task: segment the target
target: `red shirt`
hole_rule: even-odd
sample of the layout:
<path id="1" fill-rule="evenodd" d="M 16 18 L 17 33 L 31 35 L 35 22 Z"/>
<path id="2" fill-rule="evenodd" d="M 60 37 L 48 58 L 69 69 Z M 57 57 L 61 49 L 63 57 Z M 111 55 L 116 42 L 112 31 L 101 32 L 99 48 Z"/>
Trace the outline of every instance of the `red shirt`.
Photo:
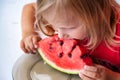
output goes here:
<path id="1" fill-rule="evenodd" d="M 98 64 L 100 64 L 114 71 L 120 72 L 120 46 L 118 47 L 111 47 L 114 49 L 112 50 L 106 46 L 108 45 L 105 44 L 105 42 L 102 42 L 95 50 L 92 54 L 93 61 Z M 117 26 L 116 33 L 119 37 L 120 35 L 120 23 L 117 23 L 116 28 Z M 114 50 L 116 51 L 113 51 Z"/>

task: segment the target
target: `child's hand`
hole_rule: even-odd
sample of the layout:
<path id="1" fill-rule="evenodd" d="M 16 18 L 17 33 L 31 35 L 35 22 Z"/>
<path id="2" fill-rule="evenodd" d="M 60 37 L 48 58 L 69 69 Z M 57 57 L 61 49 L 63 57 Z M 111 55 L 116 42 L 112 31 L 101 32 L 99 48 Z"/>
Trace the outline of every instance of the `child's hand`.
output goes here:
<path id="1" fill-rule="evenodd" d="M 81 70 L 79 74 L 79 75 L 82 79 L 83 80 L 120 80 L 120 76 L 119 78 L 120 74 L 112 71 L 100 65 L 96 65 L 96 64 L 93 66 L 87 66 L 87 64 L 84 68 L 84 69 Z"/>
<path id="2" fill-rule="evenodd" d="M 36 33 L 31 33 L 33 34 L 30 34 L 26 36 L 21 40 L 20 45 L 22 50 L 26 53 L 34 53 L 32 54 L 36 53 L 36 49 L 37 47 L 36 43 L 41 40 L 40 36 Z"/>

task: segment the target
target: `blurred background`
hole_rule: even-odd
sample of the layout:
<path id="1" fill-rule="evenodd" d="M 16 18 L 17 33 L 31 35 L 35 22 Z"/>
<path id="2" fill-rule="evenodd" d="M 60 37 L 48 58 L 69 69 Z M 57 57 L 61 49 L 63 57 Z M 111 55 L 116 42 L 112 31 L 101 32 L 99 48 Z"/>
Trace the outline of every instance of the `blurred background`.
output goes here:
<path id="1" fill-rule="evenodd" d="M 21 50 L 19 46 L 19 45 L 21 38 L 21 27 L 20 29 L 21 25 L 20 23 L 21 19 L 21 14 L 23 6 L 24 5 L 31 2 L 35 2 L 37 0 L 0 0 L 0 11 L 1 9 L 0 14 L 0 80 L 12 80 L 12 68 L 17 59 L 23 54 L 24 54 Z"/>
<path id="2" fill-rule="evenodd" d="M 23 6 L 24 5 L 31 2 L 35 2 L 37 0 L 0 0 L 0 9 L 1 7 L 0 16 L 0 80 L 12 80 L 12 68 L 17 59 L 23 54 L 24 54 L 20 48 L 19 45 L 21 38 L 21 26 L 20 22 L 21 18 L 21 13 Z M 116 0 L 119 2 L 120 4 L 120 0 Z"/>

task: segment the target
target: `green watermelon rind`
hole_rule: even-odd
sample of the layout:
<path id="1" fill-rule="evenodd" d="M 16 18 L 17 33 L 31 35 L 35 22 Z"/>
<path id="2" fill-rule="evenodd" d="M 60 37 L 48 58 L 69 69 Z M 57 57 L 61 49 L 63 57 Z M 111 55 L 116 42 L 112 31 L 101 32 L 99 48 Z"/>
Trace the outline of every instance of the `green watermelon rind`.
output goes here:
<path id="1" fill-rule="evenodd" d="M 76 70 L 64 69 L 59 67 L 49 60 L 47 59 L 43 53 L 43 52 L 39 47 L 37 50 L 39 54 L 46 63 L 57 70 L 68 74 L 79 74 L 80 70 Z"/>

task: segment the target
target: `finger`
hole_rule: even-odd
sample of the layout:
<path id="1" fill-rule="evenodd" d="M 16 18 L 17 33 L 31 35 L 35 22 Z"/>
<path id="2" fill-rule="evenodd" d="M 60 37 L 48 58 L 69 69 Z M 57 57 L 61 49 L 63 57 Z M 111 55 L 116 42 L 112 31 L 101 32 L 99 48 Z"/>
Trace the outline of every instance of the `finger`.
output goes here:
<path id="1" fill-rule="evenodd" d="M 81 70 L 80 73 L 85 75 L 86 76 L 87 76 L 94 79 L 98 79 L 100 76 L 100 74 L 98 73 L 85 70 Z"/>
<path id="2" fill-rule="evenodd" d="M 25 47 L 28 52 L 28 53 L 32 53 L 32 51 L 28 45 L 25 46 Z"/>
<path id="3" fill-rule="evenodd" d="M 84 68 L 85 70 L 93 72 L 99 72 L 99 68 L 95 66 L 91 66 L 85 65 Z"/>
<path id="4" fill-rule="evenodd" d="M 30 36 L 32 37 L 27 38 L 26 42 L 27 41 L 26 43 L 28 44 L 28 50 L 31 52 L 29 53 L 35 54 L 36 52 L 36 48 L 35 48 L 33 39 L 37 37 L 34 36 Z"/>
<path id="5" fill-rule="evenodd" d="M 37 48 L 37 42 L 41 40 L 40 36 L 38 35 L 36 35 L 35 38 L 32 38 L 33 43 L 35 48 Z"/>
<path id="6" fill-rule="evenodd" d="M 31 51 L 34 52 L 36 51 L 33 43 L 32 39 L 26 44 L 28 44 Z"/>
<path id="7" fill-rule="evenodd" d="M 20 45 L 21 49 L 26 53 L 28 53 L 27 49 L 26 51 L 25 45 L 23 41 L 24 40 L 21 40 Z"/>
<path id="8" fill-rule="evenodd" d="M 34 51 L 30 53 L 32 54 L 36 54 L 36 51 L 34 52 Z"/>
<path id="9" fill-rule="evenodd" d="M 80 73 L 79 75 L 82 80 L 95 80 L 91 78 L 86 76 L 85 75 Z"/>
<path id="10" fill-rule="evenodd" d="M 32 42 L 31 46 L 33 47 L 31 47 L 33 51 L 33 54 L 37 52 L 36 51 L 37 45 L 36 45 L 39 40 L 41 40 L 40 36 L 38 35 L 36 35 L 32 37 Z"/>
<path id="11" fill-rule="evenodd" d="M 25 43 L 25 49 L 29 52 L 27 53 L 32 53 L 33 52 L 31 48 L 30 49 L 31 42 L 28 40 L 26 40 Z"/>

